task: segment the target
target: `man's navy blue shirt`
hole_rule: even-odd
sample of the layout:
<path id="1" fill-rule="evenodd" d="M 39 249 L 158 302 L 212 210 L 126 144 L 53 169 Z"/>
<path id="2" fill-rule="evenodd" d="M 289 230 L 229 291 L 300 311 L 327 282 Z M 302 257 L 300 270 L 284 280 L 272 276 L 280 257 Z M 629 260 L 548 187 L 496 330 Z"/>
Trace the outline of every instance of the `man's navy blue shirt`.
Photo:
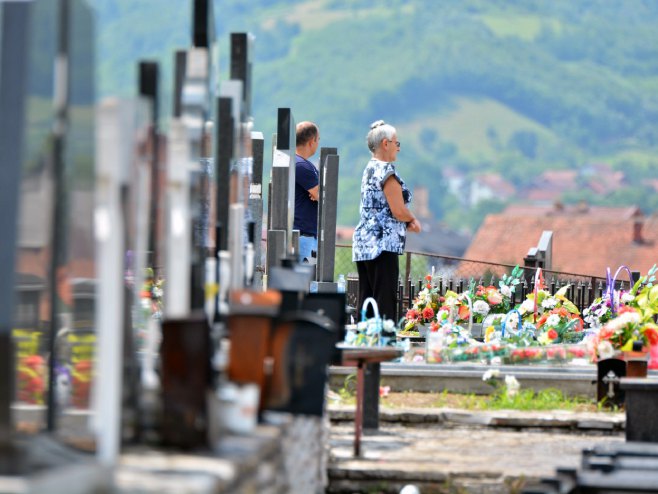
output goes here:
<path id="1" fill-rule="evenodd" d="M 309 161 L 296 154 L 296 175 L 294 229 L 300 230 L 300 234 L 317 236 L 317 224 L 318 202 L 311 200 L 308 191 L 319 184 L 319 176 L 318 171 L 314 165 Z"/>

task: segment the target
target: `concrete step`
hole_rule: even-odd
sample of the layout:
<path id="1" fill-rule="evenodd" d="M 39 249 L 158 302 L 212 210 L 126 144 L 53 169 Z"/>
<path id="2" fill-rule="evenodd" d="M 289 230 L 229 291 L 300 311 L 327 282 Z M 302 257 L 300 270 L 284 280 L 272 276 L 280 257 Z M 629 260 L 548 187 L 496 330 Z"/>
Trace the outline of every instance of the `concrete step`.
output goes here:
<path id="1" fill-rule="evenodd" d="M 554 475 L 557 468 L 579 468 L 583 450 L 602 444 L 623 443 L 624 414 L 618 413 L 580 413 L 560 411 L 540 412 L 497 411 L 491 412 L 439 409 L 382 410 L 379 430 L 366 430 L 362 439 L 362 455 L 356 459 L 353 455 L 353 425 L 349 420 L 354 408 L 331 405 L 328 410 L 332 421 L 330 438 L 329 485 L 327 492 L 336 494 L 362 492 L 399 493 L 403 486 L 411 484 L 417 486 L 421 493 L 450 492 L 484 494 L 518 492 L 524 486 Z"/>
<path id="2" fill-rule="evenodd" d="M 492 387 L 481 379 L 483 375 L 488 369 L 494 368 L 500 370 L 501 376 L 514 375 L 524 388 L 531 388 L 537 391 L 549 388 L 556 388 L 561 390 L 568 396 L 596 397 L 596 366 L 592 364 L 571 365 L 509 365 L 491 366 L 477 363 L 467 364 L 381 363 L 381 384 L 388 386 L 394 391 L 440 392 L 445 390 L 461 393 L 488 394 L 492 391 Z M 332 366 L 330 370 L 330 385 L 332 389 L 340 389 L 349 375 L 355 373 L 355 368 Z M 658 377 L 658 371 L 650 370 L 648 375 Z"/>

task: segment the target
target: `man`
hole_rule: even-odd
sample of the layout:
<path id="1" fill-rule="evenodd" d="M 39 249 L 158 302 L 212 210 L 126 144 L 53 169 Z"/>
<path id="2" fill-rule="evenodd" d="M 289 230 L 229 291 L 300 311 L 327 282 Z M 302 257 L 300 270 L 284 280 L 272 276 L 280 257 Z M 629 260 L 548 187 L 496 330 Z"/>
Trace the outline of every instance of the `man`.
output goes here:
<path id="1" fill-rule="evenodd" d="M 312 122 L 306 121 L 296 125 L 296 173 L 294 229 L 299 230 L 300 234 L 298 259 L 300 263 L 315 263 L 317 254 L 317 222 L 319 186 L 319 174 L 317 168 L 308 159 L 315 154 L 319 145 L 320 135 L 318 126 Z"/>

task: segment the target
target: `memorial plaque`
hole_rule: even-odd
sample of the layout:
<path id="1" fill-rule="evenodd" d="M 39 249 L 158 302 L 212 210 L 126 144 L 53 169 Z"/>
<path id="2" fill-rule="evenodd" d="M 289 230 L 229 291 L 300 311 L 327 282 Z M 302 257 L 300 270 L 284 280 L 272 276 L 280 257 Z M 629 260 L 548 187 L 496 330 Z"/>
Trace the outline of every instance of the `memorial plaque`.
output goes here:
<path id="1" fill-rule="evenodd" d="M 335 344 L 345 339 L 346 309 L 346 293 L 309 293 L 304 298 L 301 305 L 301 309 L 312 311 L 330 319 L 334 324 L 336 328 L 334 341 L 329 342 L 333 349 L 331 365 L 341 365 L 342 361 L 342 355 L 340 351 L 335 348 Z"/>
<path id="2" fill-rule="evenodd" d="M 284 315 L 276 325 L 272 339 L 272 355 L 274 363 L 269 392 L 264 405 L 265 409 L 288 412 L 294 414 L 322 416 L 324 412 L 325 387 L 327 378 L 327 366 L 330 362 L 335 348 L 336 329 L 334 324 L 329 318 L 310 311 L 296 311 Z"/>
<path id="3" fill-rule="evenodd" d="M 626 362 L 620 359 L 611 358 L 601 360 L 597 362 L 597 401 L 608 407 L 621 406 L 624 402 L 624 393 L 620 388 L 620 379 L 626 376 Z"/>
<path id="4" fill-rule="evenodd" d="M 190 317 L 179 319 L 168 319 L 163 322 L 161 356 L 163 413 L 162 436 L 164 445 L 187 449 L 202 448 L 208 446 L 208 420 L 206 404 L 206 396 L 211 384 L 210 353 L 210 330 L 205 314 L 199 313 Z"/>

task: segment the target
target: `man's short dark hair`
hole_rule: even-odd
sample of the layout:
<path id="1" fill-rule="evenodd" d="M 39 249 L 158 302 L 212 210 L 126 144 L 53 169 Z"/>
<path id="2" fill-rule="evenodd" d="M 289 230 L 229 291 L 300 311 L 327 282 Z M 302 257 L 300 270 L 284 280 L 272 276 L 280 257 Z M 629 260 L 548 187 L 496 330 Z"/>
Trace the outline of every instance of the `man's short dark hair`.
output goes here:
<path id="1" fill-rule="evenodd" d="M 319 132 L 317 125 L 311 122 L 302 122 L 297 125 L 296 132 L 296 146 L 301 146 L 316 138 Z"/>

